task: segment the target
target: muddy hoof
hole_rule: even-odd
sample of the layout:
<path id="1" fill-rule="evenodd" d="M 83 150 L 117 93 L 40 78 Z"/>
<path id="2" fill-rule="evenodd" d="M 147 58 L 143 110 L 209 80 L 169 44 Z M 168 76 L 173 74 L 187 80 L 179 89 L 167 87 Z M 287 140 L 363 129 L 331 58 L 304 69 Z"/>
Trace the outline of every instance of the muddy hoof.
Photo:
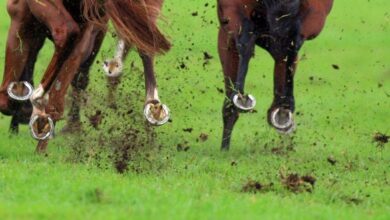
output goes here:
<path id="1" fill-rule="evenodd" d="M 20 81 L 22 82 L 11 82 L 8 87 L 7 90 L 8 96 L 9 94 L 10 99 L 17 101 L 25 101 L 29 100 L 33 92 L 33 87 L 29 82 L 25 81 Z"/>
<path id="2" fill-rule="evenodd" d="M 104 71 L 107 77 L 118 77 L 122 74 L 123 68 L 123 64 L 121 60 L 119 59 L 111 59 L 113 60 L 108 60 L 104 61 L 103 68 Z"/>
<path id="3" fill-rule="evenodd" d="M 146 119 L 150 124 L 158 126 L 163 125 L 168 122 L 168 121 L 170 117 L 170 111 L 168 107 L 164 104 L 159 103 L 161 102 L 156 103 L 157 104 L 151 103 L 147 104 L 144 109 L 144 115 Z"/>
<path id="4" fill-rule="evenodd" d="M 253 110 L 256 105 L 256 101 L 255 97 L 249 94 L 250 95 L 247 95 L 235 94 L 232 100 L 235 106 L 239 109 L 243 111 L 248 111 Z"/>
<path id="5" fill-rule="evenodd" d="M 47 140 L 54 135 L 54 123 L 52 119 L 48 116 L 42 116 L 36 115 L 31 118 L 29 125 L 31 134 L 34 139 L 42 141 Z"/>
<path id="6" fill-rule="evenodd" d="M 295 129 L 296 128 L 295 123 L 293 118 L 293 114 L 291 110 L 283 108 L 277 108 L 270 112 L 270 120 L 269 120 L 271 124 L 279 133 L 286 134 L 291 134 Z"/>

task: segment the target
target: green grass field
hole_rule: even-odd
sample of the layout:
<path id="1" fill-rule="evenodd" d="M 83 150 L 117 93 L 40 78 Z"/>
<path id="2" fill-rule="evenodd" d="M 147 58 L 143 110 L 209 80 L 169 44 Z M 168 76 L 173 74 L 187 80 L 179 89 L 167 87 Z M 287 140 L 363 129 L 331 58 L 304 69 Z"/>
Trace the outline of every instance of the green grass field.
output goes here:
<path id="1" fill-rule="evenodd" d="M 170 106 L 173 121 L 164 127 L 155 128 L 158 143 L 141 145 L 145 138 L 138 138 L 139 145 L 130 159 L 128 172 L 119 175 L 114 166 L 115 149 L 120 149 L 126 128 L 143 127 L 143 121 L 119 113 L 105 107 L 105 78 L 98 63 L 93 66 L 88 93 L 88 103 L 83 108 L 84 131 L 81 135 L 65 136 L 58 135 L 50 144 L 47 155 L 36 155 L 34 151 L 36 143 L 29 135 L 27 126 L 22 126 L 19 136 L 10 136 L 8 132 L 10 117 L 0 116 L 0 219 L 390 219 L 390 144 L 379 145 L 372 140 L 376 131 L 390 135 L 390 1 L 383 0 L 336 1 L 324 31 L 317 39 L 306 43 L 301 51 L 303 57 L 296 77 L 297 131 L 292 142 L 278 135 L 266 122 L 266 112 L 272 100 L 272 58 L 265 52 L 258 48 L 250 67 L 246 90 L 258 98 L 257 113 L 242 114 L 235 128 L 230 152 L 219 152 L 222 129 L 221 105 L 225 96 L 217 90 L 223 88 L 223 79 L 216 46 L 217 30 L 216 1 L 196 0 L 167 0 L 164 9 L 165 22 L 160 23 L 175 45 L 169 54 L 157 58 L 157 72 L 161 99 Z M 119 112 L 128 112 L 130 107 L 138 114 L 142 112 L 143 96 L 143 82 L 138 68 L 142 68 L 137 54 L 132 53 L 127 62 L 126 74 L 118 97 L 120 105 Z M 316 177 L 316 182 L 310 193 L 306 192 L 307 184 L 298 192 L 287 189 L 280 176 L 294 173 Z M 5 0 L 1 0 L 0 15 L 0 51 L 4 51 L 9 21 L 5 6 Z M 52 44 L 48 41 L 36 66 L 35 82 L 39 82 L 52 53 Z M 104 121 L 99 130 L 92 129 L 86 118 L 98 108 L 105 113 Z M 109 35 L 98 58 L 100 62 L 111 54 L 116 41 Z M 203 52 L 207 52 L 214 57 L 204 67 Z M 265 187 L 257 191 L 250 185 L 257 181 Z M 0 53 L 0 69 L 4 69 L 4 53 Z M 114 131 L 111 126 L 124 127 Z M 192 16 L 192 12 L 198 12 L 198 16 Z M 133 60 L 135 67 L 129 68 Z M 337 71 L 332 65 L 340 66 Z M 60 122 L 57 131 L 63 126 Z"/>

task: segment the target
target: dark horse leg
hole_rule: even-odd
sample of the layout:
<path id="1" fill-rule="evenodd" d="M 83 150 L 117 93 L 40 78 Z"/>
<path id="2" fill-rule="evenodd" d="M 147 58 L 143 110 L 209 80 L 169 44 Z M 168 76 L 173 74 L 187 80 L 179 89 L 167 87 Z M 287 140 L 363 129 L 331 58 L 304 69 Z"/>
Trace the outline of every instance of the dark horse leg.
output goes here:
<path id="1" fill-rule="evenodd" d="M 298 57 L 298 52 L 305 40 L 313 39 L 320 33 L 324 26 L 326 18 L 331 9 L 334 0 L 315 1 L 317 0 L 307 0 L 299 6 L 299 12 L 296 17 L 291 19 L 288 32 L 282 35 L 274 36 L 276 40 L 273 47 L 281 49 L 270 51 L 275 61 L 274 78 L 274 99 L 272 104 L 268 111 L 268 123 L 280 132 L 284 134 L 288 134 L 295 130 L 295 123 L 293 118 L 293 114 L 295 110 L 294 87 L 294 75 L 296 70 Z M 278 30 L 277 24 L 276 27 L 270 27 Z"/>
<path id="2" fill-rule="evenodd" d="M 242 16 L 239 12 L 243 6 L 239 3 L 234 3 L 226 1 L 220 1 L 218 13 L 221 26 L 219 32 L 218 46 L 220 59 L 222 63 L 225 81 L 225 87 L 226 97 L 223 106 L 223 129 L 222 150 L 229 150 L 232 131 L 235 124 L 238 119 L 239 115 L 238 109 L 245 111 L 253 109 L 255 105 L 255 101 L 254 97 L 250 95 L 244 96 L 244 92 L 245 78 L 248 71 L 249 62 L 252 56 L 257 36 L 254 29 L 254 24 L 247 17 Z M 243 11 L 241 12 L 244 14 L 247 12 Z"/>
<path id="3" fill-rule="evenodd" d="M 80 119 L 80 106 L 82 102 L 82 96 L 86 89 L 89 83 L 89 77 L 90 69 L 99 51 L 104 39 L 105 32 L 100 32 L 96 38 L 95 43 L 93 46 L 92 52 L 87 59 L 81 66 L 71 84 L 72 86 L 71 101 L 71 105 L 70 109 L 68 113 L 66 124 L 62 130 L 63 133 L 72 133 L 77 131 L 81 128 Z"/>
<path id="4" fill-rule="evenodd" d="M 65 94 L 75 75 L 81 64 L 86 62 L 90 55 L 94 49 L 94 45 L 100 44 L 96 42 L 102 41 L 104 34 L 100 28 L 92 24 L 88 23 L 84 25 L 84 27 L 73 48 L 69 48 L 73 50 L 65 60 L 63 66 L 57 75 L 55 80 L 60 86 L 52 86 L 48 92 L 48 102 L 46 106 L 45 105 L 45 110 L 49 116 L 54 122 L 60 120 L 63 114 L 64 110 L 64 100 Z M 38 143 L 37 150 L 39 152 L 43 152 L 46 150 L 48 139 L 44 138 Z M 44 129 L 37 132 L 42 131 L 44 136 L 51 135 L 50 131 Z M 43 121 L 43 127 L 48 126 L 48 121 Z"/>

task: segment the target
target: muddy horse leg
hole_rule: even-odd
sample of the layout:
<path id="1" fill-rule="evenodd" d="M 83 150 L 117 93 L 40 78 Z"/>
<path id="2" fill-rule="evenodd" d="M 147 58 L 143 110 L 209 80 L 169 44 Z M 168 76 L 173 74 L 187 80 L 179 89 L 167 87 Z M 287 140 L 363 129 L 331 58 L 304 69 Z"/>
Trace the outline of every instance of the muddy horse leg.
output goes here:
<path id="1" fill-rule="evenodd" d="M 101 30 L 97 27 L 92 24 L 86 24 L 80 36 L 77 40 L 71 52 L 64 62 L 63 66 L 58 73 L 55 81 L 55 85 L 51 87 L 47 94 L 47 98 L 48 102 L 45 106 L 45 111 L 54 122 L 60 120 L 63 114 L 64 110 L 64 98 L 67 90 L 79 68 L 81 64 L 85 62 L 93 51 L 97 36 L 101 36 Z M 52 131 L 47 129 L 33 129 L 37 127 L 34 123 L 36 122 L 38 123 L 43 122 L 38 126 L 41 128 L 45 128 L 50 127 L 49 122 L 45 117 L 39 116 L 29 124 L 32 126 L 33 133 L 34 131 L 38 137 L 43 137 L 38 145 L 37 150 L 41 152 L 45 151 L 46 147 L 42 148 L 40 144 L 46 142 L 48 138 L 52 135 Z"/>
<path id="2" fill-rule="evenodd" d="M 152 125 L 162 125 L 168 122 L 170 116 L 169 109 L 166 105 L 161 103 L 158 95 L 157 84 L 154 71 L 154 57 L 140 52 L 140 56 L 143 62 L 145 79 L 146 98 L 144 110 L 144 115 L 147 121 Z"/>
<path id="3" fill-rule="evenodd" d="M 113 109 L 117 109 L 116 98 L 116 93 L 119 83 L 120 85 L 123 68 L 123 63 L 129 52 L 131 47 L 130 46 L 125 44 L 124 40 L 120 39 L 118 42 L 117 48 L 115 53 L 115 57 L 112 59 L 105 60 L 103 65 L 103 69 L 107 77 L 107 82 L 108 94 L 107 98 L 108 102 L 108 106 Z"/>
<path id="4" fill-rule="evenodd" d="M 72 37 L 76 37 L 80 31 L 77 23 L 75 22 L 62 4 L 62 1 L 56 0 L 42 0 L 38 1 L 32 0 L 26 0 L 27 3 L 31 12 L 37 19 L 48 27 L 52 35 L 55 47 L 55 51 L 52 59 L 46 71 L 40 84 L 30 97 L 31 102 L 33 105 L 33 111 L 30 122 L 30 129 L 33 137 L 40 140 L 49 138 L 54 130 L 54 122 L 45 112 L 45 108 L 49 100 L 47 92 L 53 85 L 55 79 L 65 59 L 71 51 L 72 47 L 75 43 L 75 41 L 71 41 Z M 44 135 L 42 136 L 38 135 L 39 133 Z"/>
<path id="5" fill-rule="evenodd" d="M 82 97 L 89 83 L 89 77 L 90 69 L 99 51 L 105 36 L 105 32 L 102 31 L 97 35 L 96 40 L 89 58 L 81 65 L 79 70 L 72 82 L 71 105 L 70 109 L 68 113 L 66 124 L 61 132 L 64 133 L 72 133 L 79 130 L 81 128 L 80 119 L 80 106 L 82 102 Z"/>

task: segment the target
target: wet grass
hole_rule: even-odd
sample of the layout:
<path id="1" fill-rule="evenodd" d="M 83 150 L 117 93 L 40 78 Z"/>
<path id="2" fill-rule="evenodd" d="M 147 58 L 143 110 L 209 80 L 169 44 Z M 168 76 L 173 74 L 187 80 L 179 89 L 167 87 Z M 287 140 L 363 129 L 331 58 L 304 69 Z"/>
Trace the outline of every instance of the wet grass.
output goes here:
<path id="1" fill-rule="evenodd" d="M 388 63 L 390 57 L 389 2 L 384 0 L 374 2 L 359 0 L 354 2 L 353 11 L 347 2 L 337 1 L 325 29 L 318 39 L 306 43 L 301 51 L 302 59 L 296 78 L 296 101 L 298 129 L 293 139 L 282 138 L 266 124 L 266 111 L 272 100 L 272 59 L 263 51 L 257 48 L 256 57 L 252 61 L 246 89 L 258 98 L 257 113 L 242 114 L 234 132 L 231 152 L 219 152 L 222 125 L 220 112 L 224 95 L 219 91 L 223 87 L 221 70 L 216 49 L 217 24 L 214 1 L 167 1 L 164 11 L 168 23 L 162 24 L 173 40 L 174 48 L 167 56 L 157 58 L 157 73 L 161 98 L 172 110 L 172 122 L 163 127 L 156 128 L 157 140 L 152 145 L 144 134 L 135 140 L 130 138 L 129 131 L 138 130 L 143 133 L 144 125 L 141 115 L 143 100 L 143 85 L 139 70 L 141 63 L 135 52 L 128 58 L 126 72 L 118 96 L 119 110 L 108 109 L 104 98 L 106 90 L 104 76 L 100 70 L 101 61 L 113 52 L 114 40 L 109 35 L 91 73 L 92 78 L 88 91 L 88 102 L 83 108 L 83 134 L 70 136 L 58 136 L 50 143 L 48 155 L 34 155 L 35 141 L 31 140 L 25 125 L 18 136 L 8 136 L 9 118 L 0 115 L 0 219 L 7 219 L 157 219 L 314 219 L 388 219 L 390 211 L 390 151 L 388 143 L 378 143 L 377 133 L 389 135 L 390 99 L 390 67 Z M 128 171 L 121 175 L 115 170 L 119 152 L 124 146 L 131 146 L 132 151 L 127 159 Z M 39 57 L 36 70 L 36 83 L 42 74 L 53 50 L 49 41 Z M 104 113 L 104 119 L 98 130 L 92 128 L 87 118 L 98 109 Z M 8 20 L 3 7 L 0 25 L 1 34 L 0 51 L 4 51 Z M 316 179 L 314 186 L 300 179 L 288 179 L 295 174 L 299 177 L 310 176 Z M 213 57 L 205 62 L 204 52 Z M 131 108 L 135 113 L 126 114 Z M 0 60 L 4 60 L 4 54 L 0 54 Z M 135 67 L 129 68 L 133 60 Z"/>

